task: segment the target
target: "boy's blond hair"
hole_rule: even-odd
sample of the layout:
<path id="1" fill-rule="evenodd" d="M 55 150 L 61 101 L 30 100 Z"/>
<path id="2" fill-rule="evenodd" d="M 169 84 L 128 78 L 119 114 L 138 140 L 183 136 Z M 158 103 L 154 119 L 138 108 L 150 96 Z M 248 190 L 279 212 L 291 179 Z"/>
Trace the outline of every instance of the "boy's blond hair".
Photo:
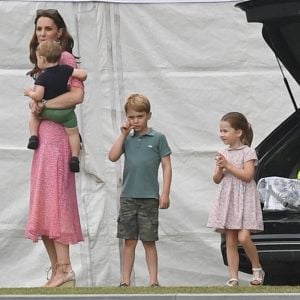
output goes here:
<path id="1" fill-rule="evenodd" d="M 126 114 L 129 108 L 130 108 L 138 112 L 143 112 L 150 113 L 151 107 L 149 99 L 145 96 L 141 94 L 130 94 L 126 99 L 124 107 Z"/>
<path id="2" fill-rule="evenodd" d="M 54 63 L 59 62 L 61 56 L 62 50 L 62 48 L 59 42 L 53 41 L 44 41 L 40 43 L 37 48 L 36 51 L 40 56 L 44 56 L 49 63 Z"/>

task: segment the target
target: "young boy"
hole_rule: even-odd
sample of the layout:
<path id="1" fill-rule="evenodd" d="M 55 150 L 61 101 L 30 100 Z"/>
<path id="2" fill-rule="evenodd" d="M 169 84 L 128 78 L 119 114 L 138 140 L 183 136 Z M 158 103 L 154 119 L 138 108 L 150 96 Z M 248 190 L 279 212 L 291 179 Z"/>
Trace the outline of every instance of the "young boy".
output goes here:
<path id="1" fill-rule="evenodd" d="M 81 69 L 75 69 L 68 65 L 59 65 L 62 49 L 59 42 L 51 41 L 45 41 L 40 43 L 36 50 L 37 62 L 38 67 L 43 70 L 38 77 L 35 82 L 34 88 L 24 88 L 24 95 L 29 97 L 37 102 L 41 101 L 43 106 L 43 111 L 38 115 L 32 112 L 29 124 L 31 136 L 27 147 L 30 149 L 37 149 L 39 144 L 38 133 L 40 119 L 47 119 L 64 125 L 66 132 L 68 135 L 72 156 L 69 166 L 72 172 L 79 172 L 79 160 L 78 158 L 80 150 L 80 138 L 78 129 L 76 116 L 74 111 L 75 107 L 64 109 L 47 109 L 46 106 L 47 101 L 69 91 L 68 83 L 70 76 L 75 77 L 82 81 L 86 80 L 87 74 L 85 70 Z"/>
<path id="2" fill-rule="evenodd" d="M 126 100 L 125 109 L 127 120 L 121 127 L 121 133 L 109 152 L 109 159 L 114 162 L 118 160 L 124 152 L 125 160 L 123 175 L 123 186 L 120 198 L 120 208 L 118 220 L 118 224 L 117 237 L 125 240 L 123 251 L 122 277 L 120 286 L 125 287 L 130 286 L 130 279 L 133 267 L 136 247 L 139 238 L 143 242 L 150 279 L 150 285 L 154 287 L 159 286 L 158 281 L 158 262 L 156 246 L 156 242 L 158 239 L 158 208 L 167 209 L 170 202 L 169 197 L 172 174 L 171 159 L 170 161 L 171 150 L 164 135 L 148 127 L 148 121 L 151 117 L 150 106 L 149 100 L 144 96 L 140 94 L 131 94 Z M 163 176 L 163 185 L 161 195 L 159 195 L 158 172 L 160 163 L 162 164 Z"/>

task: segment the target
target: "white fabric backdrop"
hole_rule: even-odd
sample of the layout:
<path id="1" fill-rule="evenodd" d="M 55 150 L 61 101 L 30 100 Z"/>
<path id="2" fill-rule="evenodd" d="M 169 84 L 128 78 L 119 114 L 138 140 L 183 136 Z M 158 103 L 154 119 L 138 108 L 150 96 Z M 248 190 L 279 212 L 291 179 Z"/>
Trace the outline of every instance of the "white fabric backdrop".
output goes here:
<path id="1" fill-rule="evenodd" d="M 81 57 L 81 67 L 88 69 L 85 102 L 77 110 L 84 146 L 82 157 L 82 170 L 77 177 L 78 196 L 82 226 L 86 241 L 70 248 L 79 286 L 94 286 L 117 285 L 119 281 L 120 265 L 119 240 L 115 237 L 122 163 L 111 163 L 106 156 L 119 131 L 124 99 L 127 94 L 134 92 L 144 93 L 151 99 L 153 116 L 150 125 L 165 133 L 172 149 L 173 177 L 170 209 L 160 212 L 160 240 L 158 244 L 160 281 L 162 285 L 219 285 L 227 281 L 227 269 L 222 263 L 219 235 L 206 228 L 208 213 L 217 188 L 212 182 L 211 177 L 214 166 L 214 154 L 222 146 L 218 137 L 218 121 L 223 114 L 229 111 L 241 111 L 248 117 L 254 128 L 254 146 L 258 144 L 267 134 L 292 113 L 293 107 L 283 83 L 274 57 L 263 41 L 261 35 L 261 24 L 248 24 L 244 14 L 231 3 L 118 4 L 94 2 L 48 2 L 0 1 L 0 41 L 1 47 L 0 76 L 1 95 L 0 108 L 0 147 L 1 173 L 0 190 L 0 261 L 1 269 L 7 272 L 0 272 L 0 287 L 40 286 L 45 280 L 45 269 L 49 264 L 41 242 L 34 244 L 24 238 L 24 228 L 26 223 L 29 200 L 29 177 L 32 152 L 26 149 L 28 134 L 28 102 L 23 95 L 23 88 L 32 84 L 32 80 L 24 75 L 31 67 L 28 61 L 28 44 L 33 32 L 33 24 L 36 8 L 57 8 L 63 16 L 76 42 L 75 53 Z M 143 250 L 140 244 L 137 250 L 134 279 L 136 285 L 148 285 L 148 278 Z M 294 79 L 289 79 L 297 100 L 297 87 Z"/>

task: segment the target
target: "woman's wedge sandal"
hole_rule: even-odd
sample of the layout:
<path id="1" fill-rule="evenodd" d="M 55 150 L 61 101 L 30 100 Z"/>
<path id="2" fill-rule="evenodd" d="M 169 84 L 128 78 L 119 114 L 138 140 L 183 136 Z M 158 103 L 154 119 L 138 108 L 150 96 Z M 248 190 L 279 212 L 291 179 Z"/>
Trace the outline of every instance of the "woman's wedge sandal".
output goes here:
<path id="1" fill-rule="evenodd" d="M 258 286 L 263 285 L 264 281 L 265 273 L 261 267 L 259 268 L 252 268 L 253 274 L 252 280 L 250 281 L 250 285 L 254 286 Z"/>
<path id="2" fill-rule="evenodd" d="M 234 278 L 232 278 L 228 280 L 225 284 L 225 286 L 232 287 L 237 287 L 239 286 L 239 282 L 238 279 Z"/>

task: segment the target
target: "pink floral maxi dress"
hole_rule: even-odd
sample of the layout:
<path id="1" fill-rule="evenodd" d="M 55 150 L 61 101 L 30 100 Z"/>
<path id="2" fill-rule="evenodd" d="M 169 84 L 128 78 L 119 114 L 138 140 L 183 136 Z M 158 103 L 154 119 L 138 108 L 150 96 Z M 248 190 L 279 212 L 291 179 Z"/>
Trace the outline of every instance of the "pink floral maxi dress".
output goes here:
<path id="1" fill-rule="evenodd" d="M 75 174 L 69 170 L 69 162 L 71 155 L 69 144 L 68 137 L 63 126 L 48 120 L 43 120 L 40 125 L 39 132 L 40 145 L 33 155 L 31 175 L 30 207 L 28 220 L 25 232 L 26 237 L 36 242 L 44 235 L 54 240 L 64 244 L 74 244 L 83 240 L 78 209 L 75 181 Z M 74 58 L 69 52 L 63 52 L 60 64 L 67 64 L 75 67 L 76 63 Z M 81 82 L 71 78 L 70 85 L 76 87 L 83 87 Z"/>
<path id="2" fill-rule="evenodd" d="M 237 178 L 228 172 L 225 172 L 224 176 L 219 185 L 218 192 L 210 213 L 207 226 L 213 228 L 218 232 L 224 232 L 225 229 L 237 229 L 235 230 L 246 229 L 254 232 L 263 231 L 263 225 L 262 212 L 255 181 L 245 182 Z M 224 150 L 220 151 L 230 163 L 239 168 L 243 168 L 244 163 L 250 160 L 254 160 L 257 164 L 257 157 L 255 152 L 256 151 L 247 146 L 243 146 L 237 149 L 228 148 Z"/>

